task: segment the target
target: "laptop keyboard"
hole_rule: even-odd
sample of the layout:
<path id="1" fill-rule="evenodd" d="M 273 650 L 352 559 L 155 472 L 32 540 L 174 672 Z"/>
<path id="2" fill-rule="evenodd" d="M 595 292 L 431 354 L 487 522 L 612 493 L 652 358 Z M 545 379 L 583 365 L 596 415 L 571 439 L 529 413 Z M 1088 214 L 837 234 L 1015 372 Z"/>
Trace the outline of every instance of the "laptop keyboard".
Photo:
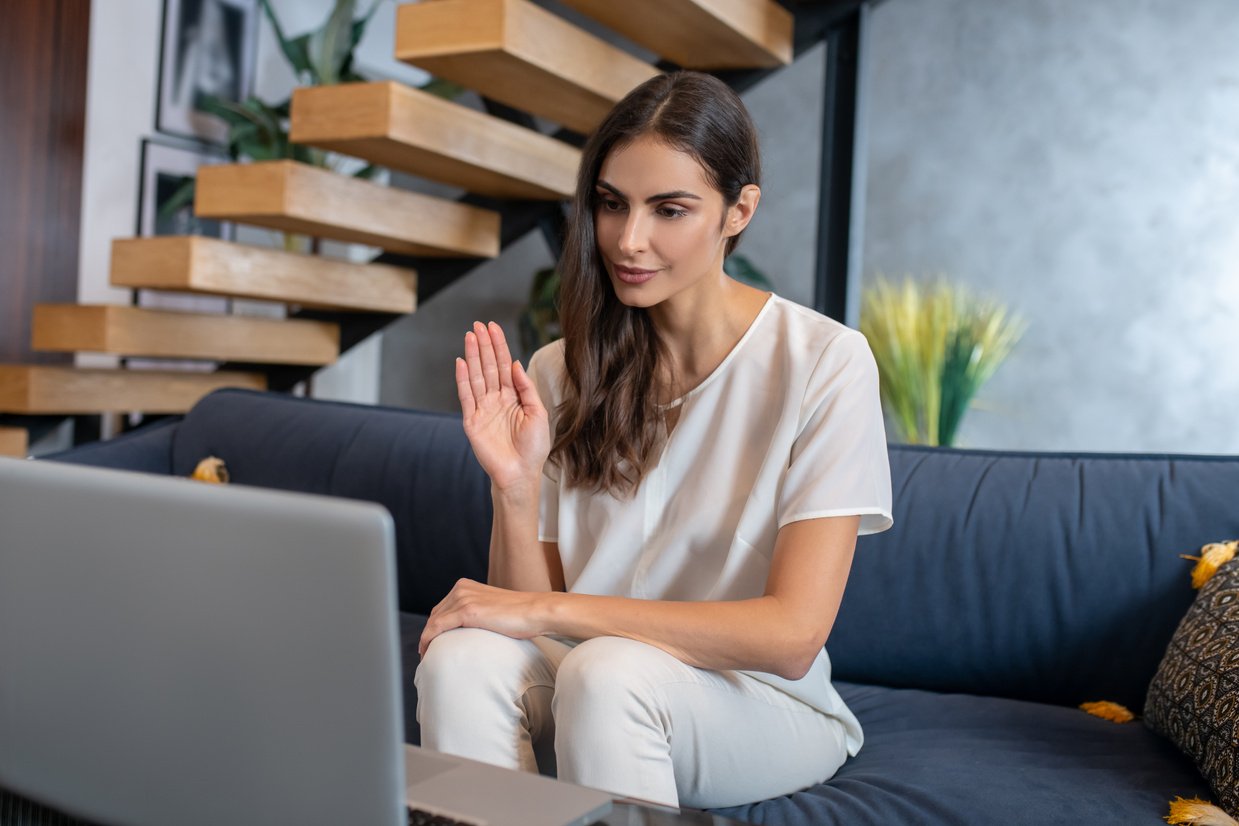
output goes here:
<path id="1" fill-rule="evenodd" d="M 407 807 L 408 815 L 407 826 L 481 826 L 477 821 L 461 820 L 456 819 L 424 810 L 411 807 Z"/>

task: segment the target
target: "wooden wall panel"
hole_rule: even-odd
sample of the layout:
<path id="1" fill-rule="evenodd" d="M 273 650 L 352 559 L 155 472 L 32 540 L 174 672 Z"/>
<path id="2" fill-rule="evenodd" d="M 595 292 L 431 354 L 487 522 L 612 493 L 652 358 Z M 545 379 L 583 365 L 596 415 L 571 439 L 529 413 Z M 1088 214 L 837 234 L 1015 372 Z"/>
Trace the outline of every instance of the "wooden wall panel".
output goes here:
<path id="1" fill-rule="evenodd" d="M 39 302 L 74 302 L 77 296 L 78 256 L 91 0 L 6 0 L 0 4 L 0 177 L 5 181 L 0 187 L 0 362 L 64 363 L 72 358 L 63 354 L 32 355 L 30 340 L 32 307 Z"/>

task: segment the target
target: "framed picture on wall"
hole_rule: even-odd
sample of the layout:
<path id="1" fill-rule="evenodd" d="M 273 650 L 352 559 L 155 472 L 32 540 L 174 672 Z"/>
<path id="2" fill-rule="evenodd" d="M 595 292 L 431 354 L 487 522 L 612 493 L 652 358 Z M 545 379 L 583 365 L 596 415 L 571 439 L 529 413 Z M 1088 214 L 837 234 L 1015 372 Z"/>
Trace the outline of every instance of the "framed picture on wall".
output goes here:
<path id="1" fill-rule="evenodd" d="M 234 237 L 235 229 L 231 223 L 210 219 L 201 219 L 193 214 L 192 186 L 200 166 L 231 162 L 228 156 L 221 151 L 198 147 L 177 145 L 143 138 L 141 145 L 138 222 L 137 234 L 144 237 L 164 235 L 199 235 L 230 240 Z"/>
<path id="2" fill-rule="evenodd" d="M 204 110 L 204 101 L 209 95 L 235 102 L 243 101 L 251 93 L 258 18 L 257 0 L 164 0 L 156 126 L 158 131 L 222 145 L 227 141 L 227 124 Z"/>

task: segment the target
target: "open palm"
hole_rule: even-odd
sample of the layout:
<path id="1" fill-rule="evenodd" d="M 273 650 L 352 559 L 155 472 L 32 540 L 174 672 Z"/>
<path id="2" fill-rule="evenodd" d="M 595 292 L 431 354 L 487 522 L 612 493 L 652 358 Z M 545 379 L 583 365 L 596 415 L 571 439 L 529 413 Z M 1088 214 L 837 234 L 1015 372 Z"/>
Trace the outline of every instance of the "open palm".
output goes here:
<path id="1" fill-rule="evenodd" d="M 481 465 L 496 486 L 503 489 L 521 485 L 537 485 L 550 448 L 548 415 L 531 380 L 518 362 L 513 362 L 502 329 L 492 321 L 488 326 L 475 321 L 474 330 L 465 334 L 465 358 L 456 360 L 456 382 L 462 410 L 464 430 Z"/>

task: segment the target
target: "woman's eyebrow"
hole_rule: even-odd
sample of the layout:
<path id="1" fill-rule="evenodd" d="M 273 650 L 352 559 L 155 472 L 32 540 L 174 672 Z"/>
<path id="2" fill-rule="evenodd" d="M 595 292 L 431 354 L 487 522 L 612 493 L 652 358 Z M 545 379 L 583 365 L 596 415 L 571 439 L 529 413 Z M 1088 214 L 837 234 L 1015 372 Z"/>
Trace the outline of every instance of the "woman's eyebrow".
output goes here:
<path id="1" fill-rule="evenodd" d="M 700 196 L 684 190 L 679 190 L 653 195 L 646 199 L 645 203 L 651 203 L 662 200 L 669 199 L 691 199 L 702 200 Z M 627 196 L 611 184 L 602 180 L 598 180 L 597 186 L 604 188 L 623 200 L 628 201 Z"/>

